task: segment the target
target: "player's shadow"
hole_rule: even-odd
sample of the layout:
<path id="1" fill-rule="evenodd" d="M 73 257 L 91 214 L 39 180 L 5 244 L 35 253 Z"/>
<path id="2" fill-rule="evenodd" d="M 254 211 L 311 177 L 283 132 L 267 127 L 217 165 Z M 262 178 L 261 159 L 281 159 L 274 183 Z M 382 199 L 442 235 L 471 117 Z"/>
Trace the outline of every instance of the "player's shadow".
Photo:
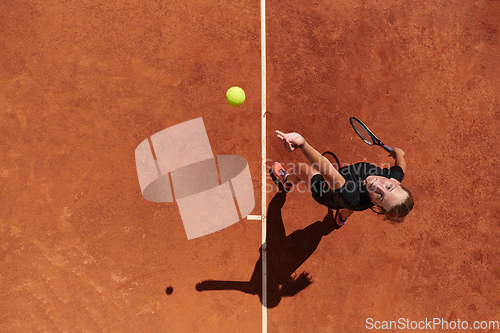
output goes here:
<path id="1" fill-rule="evenodd" d="M 261 254 L 249 281 L 229 281 L 207 280 L 196 285 L 197 291 L 220 290 L 235 290 L 259 296 L 260 300 L 265 307 L 272 308 L 278 305 L 283 297 L 291 297 L 303 290 L 313 282 L 308 272 L 304 272 L 298 275 L 294 273 L 312 254 L 318 246 L 323 236 L 330 234 L 334 230 L 340 228 L 334 221 L 333 211 L 329 209 L 328 213 L 322 221 L 317 221 L 303 229 L 294 231 L 291 235 L 286 236 L 281 210 L 286 200 L 286 193 L 282 191 L 275 195 L 268 206 L 266 238 L 267 286 L 267 298 L 262 297 L 262 246 L 259 250 Z"/>

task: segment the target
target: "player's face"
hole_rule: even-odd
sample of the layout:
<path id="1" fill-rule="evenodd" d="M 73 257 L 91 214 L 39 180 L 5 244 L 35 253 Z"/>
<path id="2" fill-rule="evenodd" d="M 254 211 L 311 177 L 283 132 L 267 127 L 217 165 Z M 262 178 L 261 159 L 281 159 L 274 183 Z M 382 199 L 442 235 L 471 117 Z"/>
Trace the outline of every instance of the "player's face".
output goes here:
<path id="1" fill-rule="evenodd" d="M 376 205 L 383 207 L 387 211 L 399 203 L 405 200 L 408 194 L 402 189 L 400 183 L 396 179 L 392 178 L 389 179 L 385 177 L 379 176 L 370 176 L 366 178 L 363 184 L 367 190 L 369 196 L 372 202 Z"/>

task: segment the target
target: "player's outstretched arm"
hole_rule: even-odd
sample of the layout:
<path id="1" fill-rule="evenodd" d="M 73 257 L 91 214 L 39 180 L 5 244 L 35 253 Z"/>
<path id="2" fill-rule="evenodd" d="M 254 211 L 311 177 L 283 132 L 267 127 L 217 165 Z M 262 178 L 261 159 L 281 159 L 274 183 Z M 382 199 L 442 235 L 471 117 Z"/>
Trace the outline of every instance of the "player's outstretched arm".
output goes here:
<path id="1" fill-rule="evenodd" d="M 314 148 L 298 133 L 284 133 L 280 131 L 276 131 L 278 137 L 282 142 L 288 151 L 292 151 L 299 148 L 313 168 L 317 170 L 324 178 L 332 189 L 338 189 L 344 185 L 345 181 L 344 177 L 335 169 L 328 159 L 323 156 Z"/>
<path id="2" fill-rule="evenodd" d="M 305 139 L 299 134 L 294 132 L 292 133 L 286 133 L 276 130 L 277 137 L 281 140 L 284 146 L 287 151 L 292 151 L 298 148 L 302 148 L 303 147 L 305 143 Z"/>

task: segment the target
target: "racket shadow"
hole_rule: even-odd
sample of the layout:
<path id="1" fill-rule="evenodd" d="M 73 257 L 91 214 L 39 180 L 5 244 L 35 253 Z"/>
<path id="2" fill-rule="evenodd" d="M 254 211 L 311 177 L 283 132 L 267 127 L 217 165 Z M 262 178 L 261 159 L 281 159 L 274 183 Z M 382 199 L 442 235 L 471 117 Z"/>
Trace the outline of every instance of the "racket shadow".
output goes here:
<path id="1" fill-rule="evenodd" d="M 297 230 L 288 236 L 286 235 L 281 212 L 286 200 L 286 193 L 282 191 L 275 195 L 268 206 L 267 219 L 266 251 L 267 273 L 267 298 L 263 300 L 262 293 L 262 247 L 258 250 L 261 254 L 256 264 L 252 275 L 249 281 L 232 281 L 206 280 L 197 284 L 195 288 L 199 291 L 232 290 L 239 291 L 249 294 L 258 295 L 261 302 L 265 307 L 270 308 L 276 307 L 283 297 L 291 297 L 303 290 L 313 282 L 307 271 L 295 275 L 296 270 L 313 254 L 323 237 L 340 228 L 334 221 L 333 211 L 329 209 L 328 213 L 322 221 L 317 221 L 303 229 Z"/>

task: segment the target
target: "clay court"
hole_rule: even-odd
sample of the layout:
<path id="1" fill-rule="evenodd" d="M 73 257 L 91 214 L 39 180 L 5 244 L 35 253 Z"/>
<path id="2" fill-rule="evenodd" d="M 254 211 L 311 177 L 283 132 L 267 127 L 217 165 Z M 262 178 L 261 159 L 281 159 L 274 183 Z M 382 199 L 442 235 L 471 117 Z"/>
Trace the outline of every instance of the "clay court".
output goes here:
<path id="1" fill-rule="evenodd" d="M 330 332 L 401 331 L 444 332 L 443 326 L 413 328 L 410 323 L 436 319 L 450 323 L 449 331 L 500 332 L 500 327 L 483 325 L 500 321 L 500 190 L 499 156 L 500 100 L 500 0 L 431 1 L 365 0 L 265 2 L 265 39 L 261 38 L 261 3 L 244 0 L 156 1 L 123 0 L 117 3 L 98 0 L 70 1 L 4 0 L 0 6 L 0 332 Z M 246 218 L 220 231 L 188 241 L 176 204 L 145 201 L 139 186 L 134 150 L 143 140 L 164 129 L 202 116 L 214 155 L 239 155 L 248 161 L 255 197 L 254 220 Z M 280 198 L 261 164 L 306 162 L 300 152 L 287 153 L 273 131 L 299 132 L 318 150 L 335 152 L 342 164 L 363 161 L 385 166 L 393 161 L 382 148 L 365 145 L 350 127 L 349 116 L 358 116 L 389 146 L 404 149 L 408 167 L 403 184 L 414 194 L 415 207 L 404 223 L 393 226 L 369 210 L 353 214 L 346 225 L 323 236 L 314 228 L 329 219 L 326 208 L 316 203 L 309 193 L 292 192 Z M 270 245 L 284 230 L 288 246 L 271 248 L 288 261 L 297 274 L 308 272 L 314 283 L 293 297 L 283 297 L 266 304 L 258 294 L 240 290 L 262 274 L 261 248 L 265 234 Z M 224 100 L 227 88 L 237 85 L 246 90 L 246 102 L 237 108 Z M 219 280 L 223 290 L 197 290 L 196 285 L 205 280 Z M 269 257 L 266 263 L 269 278 L 285 270 Z M 402 319 L 411 326 L 383 330 L 382 324 Z M 273 201 L 282 201 L 282 222 L 275 219 Z M 483 323 L 482 329 L 473 330 L 474 322 Z M 459 322 L 469 325 L 450 329 Z M 270 205 L 274 213 L 265 219 Z"/>

